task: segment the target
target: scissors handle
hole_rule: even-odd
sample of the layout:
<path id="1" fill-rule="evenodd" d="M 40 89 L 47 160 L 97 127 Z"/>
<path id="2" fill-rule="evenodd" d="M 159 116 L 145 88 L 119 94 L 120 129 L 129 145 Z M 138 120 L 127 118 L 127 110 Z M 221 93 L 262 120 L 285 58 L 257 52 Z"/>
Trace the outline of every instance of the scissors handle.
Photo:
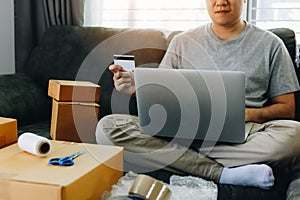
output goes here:
<path id="1" fill-rule="evenodd" d="M 82 150 L 78 152 L 76 152 L 76 153 L 69 156 L 68 156 L 61 158 L 53 158 L 49 159 L 49 164 L 53 165 L 66 166 L 72 166 L 74 163 L 73 159 L 74 159 L 80 155 L 84 153 L 86 153 Z"/>
<path id="2" fill-rule="evenodd" d="M 53 165 L 66 166 L 70 166 L 74 164 L 74 163 L 73 159 L 69 156 L 65 156 L 67 157 L 59 158 L 52 158 L 49 160 L 49 164 Z"/>
<path id="3" fill-rule="evenodd" d="M 49 164 L 54 165 L 59 165 L 59 162 L 60 158 L 52 158 L 50 159 L 49 160 Z"/>

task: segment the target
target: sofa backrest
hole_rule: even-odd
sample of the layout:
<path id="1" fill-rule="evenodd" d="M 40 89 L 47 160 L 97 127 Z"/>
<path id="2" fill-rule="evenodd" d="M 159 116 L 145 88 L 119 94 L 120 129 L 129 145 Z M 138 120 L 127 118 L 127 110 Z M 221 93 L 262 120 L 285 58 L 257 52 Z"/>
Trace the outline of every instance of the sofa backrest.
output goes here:
<path id="1" fill-rule="evenodd" d="M 98 69 L 104 69 L 113 61 L 113 54 L 123 54 L 130 53 L 136 56 L 137 65 L 142 65 L 146 63 L 159 63 L 163 55 L 166 48 L 166 43 L 164 34 L 160 31 L 143 29 L 123 29 L 96 27 L 59 26 L 55 26 L 47 29 L 40 44 L 32 52 L 27 62 L 24 71 L 45 88 L 47 89 L 48 79 L 84 79 L 96 82 L 100 79 L 101 74 L 94 74 L 102 71 Z M 93 64 L 93 66 L 84 65 L 84 63 Z"/>
<path id="2" fill-rule="evenodd" d="M 100 112 L 102 116 L 111 113 L 111 98 L 114 87 L 112 79 L 112 73 L 106 69 L 113 61 L 113 54 L 131 54 L 135 55 L 136 65 L 140 67 L 157 67 L 161 60 L 165 52 L 167 45 L 165 34 L 159 30 L 149 29 L 125 29 L 97 27 L 61 26 L 54 26 L 47 29 L 42 38 L 41 42 L 31 53 L 23 71 L 27 74 L 47 93 L 49 79 L 81 80 L 90 81 L 101 85 L 101 96 L 100 100 L 101 110 Z"/>

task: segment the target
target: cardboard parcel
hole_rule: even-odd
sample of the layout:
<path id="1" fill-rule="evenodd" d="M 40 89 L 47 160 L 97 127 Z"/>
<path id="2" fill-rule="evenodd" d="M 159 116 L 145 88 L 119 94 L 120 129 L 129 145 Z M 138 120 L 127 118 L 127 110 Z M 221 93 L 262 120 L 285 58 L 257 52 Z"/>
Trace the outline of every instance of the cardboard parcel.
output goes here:
<path id="1" fill-rule="evenodd" d="M 96 142 L 95 133 L 96 127 L 99 120 L 99 112 L 100 106 L 98 103 L 100 100 L 100 93 L 101 87 L 98 85 L 91 82 L 85 81 L 57 80 L 49 80 L 48 93 L 49 96 L 52 97 L 52 111 L 50 133 L 52 139 L 55 140 L 70 141 L 77 142 L 94 143 Z"/>
<path id="2" fill-rule="evenodd" d="M 0 117 L 0 149 L 11 144 L 15 143 L 17 140 L 17 121 L 16 119 Z"/>
<path id="3" fill-rule="evenodd" d="M 13 200 L 26 199 L 35 200 L 54 200 L 95 199 L 99 200 L 104 191 L 109 191 L 112 185 L 117 183 L 118 179 L 123 176 L 123 148 L 119 147 L 98 145 L 92 144 L 57 141 L 51 141 L 52 145 L 52 152 L 46 157 L 39 157 L 20 150 L 17 144 L 11 145 L 0 150 L 0 200 Z M 60 166 L 56 166 L 48 164 L 48 160 L 53 157 L 63 157 L 74 153 L 84 149 L 85 153 L 74 159 L 75 165 L 66 167 Z"/>

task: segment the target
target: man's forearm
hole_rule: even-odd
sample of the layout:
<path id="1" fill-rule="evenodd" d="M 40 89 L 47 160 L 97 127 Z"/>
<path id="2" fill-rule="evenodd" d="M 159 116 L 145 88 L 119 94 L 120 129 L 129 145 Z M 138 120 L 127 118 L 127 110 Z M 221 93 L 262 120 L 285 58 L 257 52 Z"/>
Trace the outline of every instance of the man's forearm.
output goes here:
<path id="1" fill-rule="evenodd" d="M 278 103 L 266 107 L 260 108 L 248 108 L 246 109 L 245 118 L 246 122 L 250 122 L 263 123 L 271 120 L 280 119 L 294 119 L 295 115 L 295 110 L 292 106 L 284 104 Z"/>

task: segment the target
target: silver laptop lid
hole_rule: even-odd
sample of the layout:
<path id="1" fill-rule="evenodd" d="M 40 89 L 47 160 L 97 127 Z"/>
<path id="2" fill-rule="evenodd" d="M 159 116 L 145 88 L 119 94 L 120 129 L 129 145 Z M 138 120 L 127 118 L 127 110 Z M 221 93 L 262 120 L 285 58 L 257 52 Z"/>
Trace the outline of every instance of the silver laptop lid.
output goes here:
<path id="1" fill-rule="evenodd" d="M 243 72 L 233 71 L 218 71 L 198 70 L 135 68 L 135 79 L 137 103 L 141 129 L 146 134 L 174 138 L 206 140 L 207 141 L 220 141 L 225 142 L 240 143 L 245 141 L 245 76 Z"/>

